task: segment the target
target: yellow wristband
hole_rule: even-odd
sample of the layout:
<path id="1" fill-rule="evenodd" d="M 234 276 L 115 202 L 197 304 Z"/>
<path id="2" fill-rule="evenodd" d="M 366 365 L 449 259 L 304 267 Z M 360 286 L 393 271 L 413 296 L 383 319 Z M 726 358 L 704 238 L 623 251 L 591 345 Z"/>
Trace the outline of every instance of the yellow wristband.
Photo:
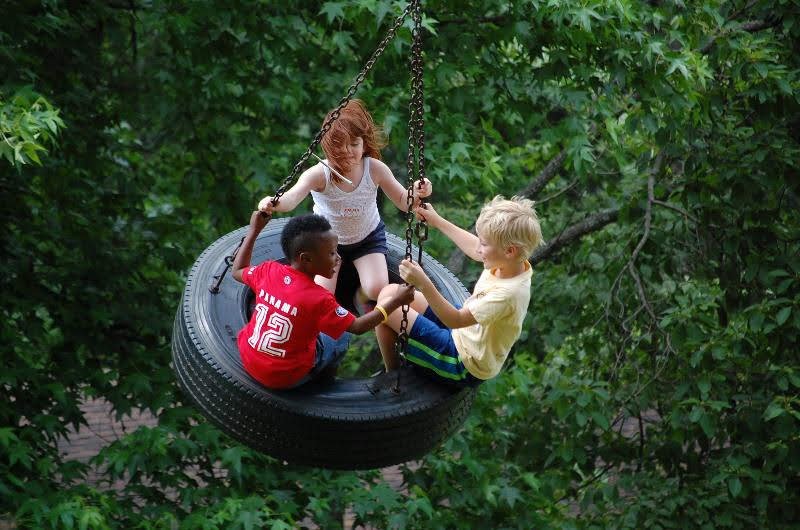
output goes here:
<path id="1" fill-rule="evenodd" d="M 375 308 L 375 310 L 379 311 L 383 316 L 384 317 L 383 322 L 387 322 L 385 321 L 388 320 L 388 315 L 386 311 L 382 306 L 378 305 L 376 305 Z"/>

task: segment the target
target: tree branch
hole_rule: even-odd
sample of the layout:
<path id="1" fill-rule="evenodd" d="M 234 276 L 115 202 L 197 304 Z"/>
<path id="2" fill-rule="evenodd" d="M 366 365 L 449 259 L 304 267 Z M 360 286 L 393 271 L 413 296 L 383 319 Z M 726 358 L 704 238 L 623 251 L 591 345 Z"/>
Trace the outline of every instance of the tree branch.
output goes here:
<path id="1" fill-rule="evenodd" d="M 648 200 L 645 215 L 645 220 L 644 233 L 642 237 L 630 257 L 629 264 L 633 264 L 637 258 L 639 253 L 649 237 L 652 218 L 652 205 L 654 200 L 654 184 L 655 176 L 660 170 L 663 162 L 664 154 L 662 150 L 657 156 L 654 167 L 652 169 L 648 178 L 648 184 L 647 188 L 648 194 Z"/>
<path id="2" fill-rule="evenodd" d="M 535 201 L 536 205 L 540 205 L 545 202 L 553 199 L 567 192 L 576 186 L 579 180 L 577 178 L 571 182 L 567 187 L 543 199 Z"/>
<path id="3" fill-rule="evenodd" d="M 653 321 L 656 322 L 657 318 L 646 296 L 642 283 L 635 266 L 635 262 L 641 250 L 647 241 L 649 237 L 652 221 L 652 208 L 654 200 L 654 188 L 655 176 L 660 172 L 664 158 L 664 153 L 662 150 L 657 156 L 653 167 L 649 174 L 647 187 L 648 199 L 645 213 L 644 228 L 644 232 L 639 242 L 632 253 L 626 266 L 630 274 L 635 281 L 639 298 L 645 308 Z M 616 285 L 620 277 L 618 275 Z"/>
<path id="4" fill-rule="evenodd" d="M 567 228 L 555 238 L 535 251 L 529 260 L 533 264 L 546 260 L 562 248 L 578 240 L 586 234 L 596 231 L 609 224 L 617 220 L 619 213 L 619 209 L 607 209 L 590 216 L 575 224 Z"/>
<path id="5" fill-rule="evenodd" d="M 653 204 L 659 205 L 677 212 L 682 214 L 682 215 L 698 224 L 700 223 L 700 220 L 695 217 L 682 208 L 667 202 L 656 199 L 653 199 Z"/>
<path id="6" fill-rule="evenodd" d="M 648 314 L 653 325 L 664 337 L 666 344 L 666 354 L 661 357 L 664 362 L 656 363 L 656 373 L 643 385 L 628 398 L 626 402 L 633 398 L 652 382 L 658 378 L 665 367 L 668 356 L 675 353 L 671 343 L 670 334 L 658 326 L 658 319 L 648 299 L 641 279 L 635 265 L 636 259 L 647 241 L 651 230 L 653 205 L 657 202 L 654 195 L 655 177 L 660 173 L 664 158 L 664 150 L 658 154 L 648 177 L 647 190 L 647 203 L 644 222 L 644 232 L 627 263 L 620 271 L 612 286 L 612 300 L 619 285 L 623 273 L 627 270 L 635 282 L 637 295 L 641 303 L 640 310 L 643 306 Z M 608 317 L 609 311 L 607 306 L 606 314 Z"/>
<path id="7" fill-rule="evenodd" d="M 518 194 L 532 200 L 546 185 L 549 181 L 553 179 L 565 162 L 567 155 L 567 151 L 565 147 L 561 152 L 548 162 L 548 163 L 536 177 L 532 180 L 528 186 Z"/>
<path id="8" fill-rule="evenodd" d="M 777 18 L 772 20 L 756 20 L 745 22 L 741 25 L 739 29 L 745 31 L 751 32 L 755 32 L 775 27 L 782 23 L 782 18 Z"/>
<path id="9" fill-rule="evenodd" d="M 583 483 L 579 485 L 573 490 L 569 490 L 559 498 L 555 500 L 555 505 L 570 497 L 574 496 L 582 489 L 590 485 L 599 479 L 603 477 L 608 471 L 614 467 L 614 463 L 608 463 L 600 469 L 598 473 L 587 479 Z"/>
<path id="10" fill-rule="evenodd" d="M 758 0 L 749 0 L 745 5 L 731 13 L 726 19 L 726 23 L 739 18 L 743 14 L 748 11 L 753 7 L 754 7 Z"/>
<path id="11" fill-rule="evenodd" d="M 742 24 L 735 28 L 724 30 L 718 34 L 711 37 L 709 41 L 698 50 L 699 53 L 704 54 L 708 53 L 714 46 L 717 40 L 737 30 L 740 30 L 750 32 L 755 32 L 770 28 L 775 27 L 782 22 L 781 17 L 773 20 L 755 20 L 743 22 Z"/>

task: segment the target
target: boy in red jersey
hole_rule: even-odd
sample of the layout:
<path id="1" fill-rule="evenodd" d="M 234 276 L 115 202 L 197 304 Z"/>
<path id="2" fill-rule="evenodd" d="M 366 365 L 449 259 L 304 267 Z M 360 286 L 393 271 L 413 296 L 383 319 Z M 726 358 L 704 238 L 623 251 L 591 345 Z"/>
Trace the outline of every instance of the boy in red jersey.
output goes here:
<path id="1" fill-rule="evenodd" d="M 282 230 L 281 245 L 290 265 L 284 265 L 276 261 L 268 261 L 254 266 L 250 265 L 253 247 L 258 235 L 268 221 L 272 204 L 265 210 L 253 212 L 247 234 L 234 260 L 232 274 L 235 279 L 249 286 L 256 293 L 256 304 L 250 321 L 238 334 L 238 345 L 244 367 L 250 375 L 267 387 L 276 389 L 297 387 L 324 372 L 334 371 L 349 346 L 349 333 L 361 334 L 381 324 L 389 313 L 413 300 L 413 286 L 404 286 L 397 289 L 397 294 L 373 310 L 357 318 L 338 304 L 332 293 L 314 282 L 315 275 L 332 278 L 340 261 L 337 251 L 338 239 L 326 218 L 312 214 L 292 218 Z"/>

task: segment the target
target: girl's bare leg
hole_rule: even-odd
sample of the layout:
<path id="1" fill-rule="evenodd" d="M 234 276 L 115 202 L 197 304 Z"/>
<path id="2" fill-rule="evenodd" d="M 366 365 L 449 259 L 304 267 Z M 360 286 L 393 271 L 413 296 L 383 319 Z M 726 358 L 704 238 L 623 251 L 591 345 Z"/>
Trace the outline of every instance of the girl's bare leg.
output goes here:
<path id="1" fill-rule="evenodd" d="M 368 300 L 377 300 L 381 291 L 389 282 L 387 265 L 385 255 L 380 253 L 372 253 L 353 260 L 354 265 L 357 270 L 362 290 Z"/>

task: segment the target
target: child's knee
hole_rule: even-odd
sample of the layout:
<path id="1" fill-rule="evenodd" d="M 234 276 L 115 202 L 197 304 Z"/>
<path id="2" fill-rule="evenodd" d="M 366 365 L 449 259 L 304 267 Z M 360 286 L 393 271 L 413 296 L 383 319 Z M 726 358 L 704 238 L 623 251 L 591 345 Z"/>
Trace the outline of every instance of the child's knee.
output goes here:
<path id="1" fill-rule="evenodd" d="M 378 300 L 379 303 L 384 302 L 388 299 L 395 295 L 397 290 L 398 286 L 397 284 L 388 284 L 379 290 L 376 298 L 372 298 Z"/>
<path id="2" fill-rule="evenodd" d="M 384 288 L 389 286 L 388 285 L 379 283 L 375 283 L 373 284 L 369 284 L 362 286 L 365 294 L 369 300 L 377 300 L 383 291 Z"/>

